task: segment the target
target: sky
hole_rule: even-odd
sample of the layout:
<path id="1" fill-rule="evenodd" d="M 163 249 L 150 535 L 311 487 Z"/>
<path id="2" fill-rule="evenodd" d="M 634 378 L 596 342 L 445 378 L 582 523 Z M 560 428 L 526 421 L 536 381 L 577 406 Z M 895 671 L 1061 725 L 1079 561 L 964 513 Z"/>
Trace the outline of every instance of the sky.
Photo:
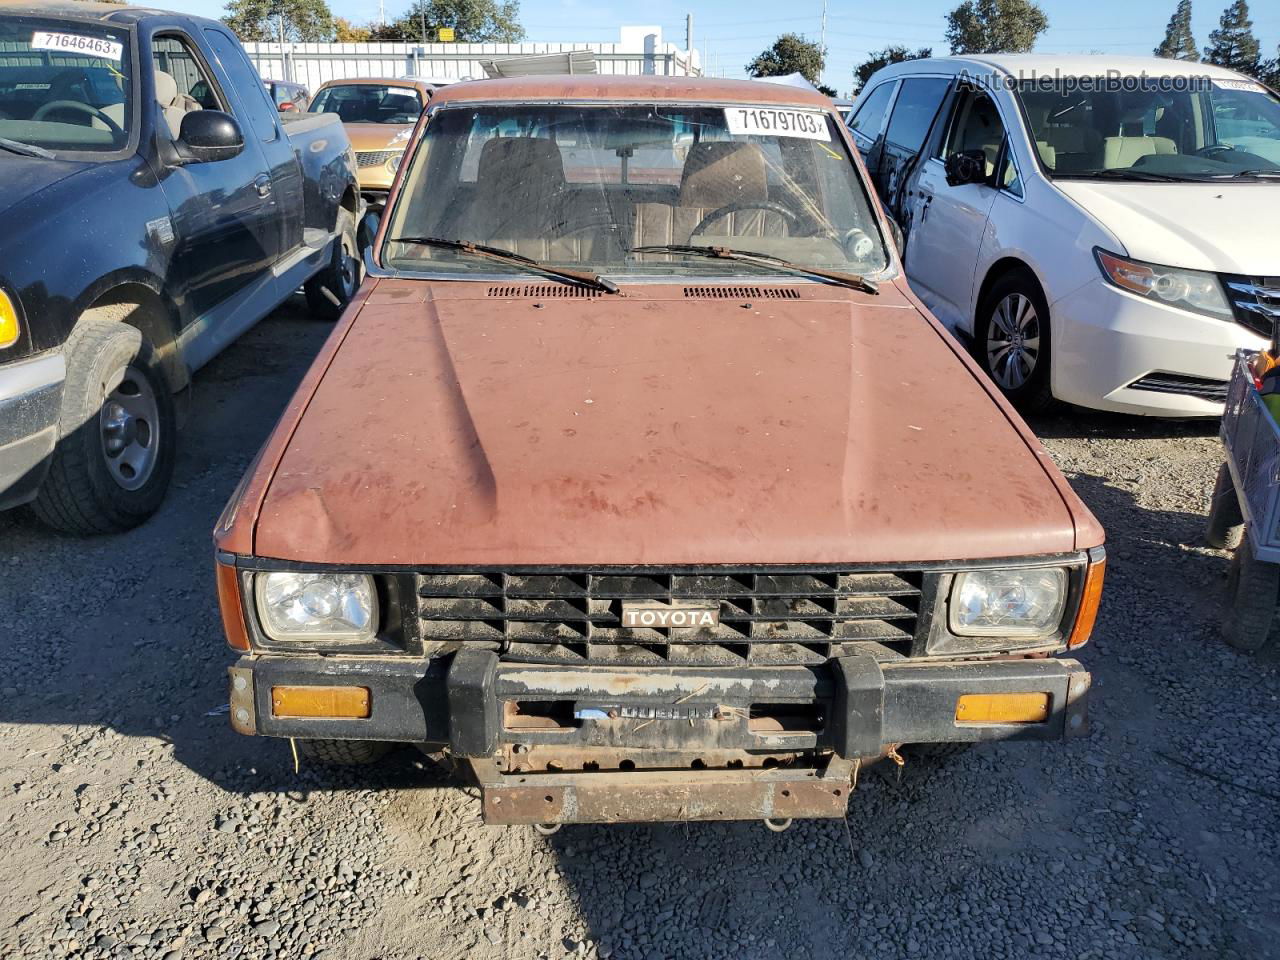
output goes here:
<path id="1" fill-rule="evenodd" d="M 743 77 L 745 64 L 785 32 L 799 32 L 816 41 L 821 33 L 823 0 L 597 0 L 522 0 L 520 14 L 530 42 L 617 42 L 619 25 L 661 25 L 664 41 L 684 46 L 686 14 L 694 15 L 694 46 L 701 51 L 708 74 Z M 930 45 L 938 55 L 948 53 L 944 38 L 945 16 L 960 0 L 828 0 L 826 42 L 828 53 L 825 82 L 843 94 L 851 88 L 853 69 L 872 51 L 897 42 L 911 48 Z M 1037 44 L 1036 52 L 1070 52 L 1148 55 L 1160 41 L 1178 0 L 1039 0 L 1051 23 Z M 1263 57 L 1274 57 L 1280 38 L 1280 2 L 1268 0 L 1250 4 L 1255 35 L 1262 41 Z M 1193 32 L 1199 48 L 1203 48 L 1229 0 L 1194 0 Z M 378 19 L 380 0 L 328 0 L 334 13 L 358 23 Z M 226 0 L 160 0 L 159 5 L 210 17 L 220 16 Z M 389 20 L 409 6 L 409 0 L 384 0 Z"/>

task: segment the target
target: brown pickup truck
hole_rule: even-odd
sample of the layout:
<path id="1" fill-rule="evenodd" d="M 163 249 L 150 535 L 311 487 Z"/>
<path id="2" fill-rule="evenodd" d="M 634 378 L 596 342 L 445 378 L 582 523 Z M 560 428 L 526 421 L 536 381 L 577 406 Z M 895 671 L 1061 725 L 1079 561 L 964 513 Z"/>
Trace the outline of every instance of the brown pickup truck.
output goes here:
<path id="1" fill-rule="evenodd" d="M 292 738 L 306 758 L 363 763 L 401 742 L 467 761 L 491 824 L 760 818 L 778 828 L 795 817 L 842 817 L 859 770 L 910 745 L 1074 736 L 1085 732 L 1089 674 L 1067 654 L 1088 640 L 1104 573 L 1103 531 L 999 392 L 910 292 L 884 216 L 829 99 L 757 82 L 588 76 L 464 82 L 437 92 L 417 129 L 369 261 L 368 276 L 216 527 L 218 590 L 229 644 L 242 655 L 231 671 L 231 723 L 240 733 Z"/>

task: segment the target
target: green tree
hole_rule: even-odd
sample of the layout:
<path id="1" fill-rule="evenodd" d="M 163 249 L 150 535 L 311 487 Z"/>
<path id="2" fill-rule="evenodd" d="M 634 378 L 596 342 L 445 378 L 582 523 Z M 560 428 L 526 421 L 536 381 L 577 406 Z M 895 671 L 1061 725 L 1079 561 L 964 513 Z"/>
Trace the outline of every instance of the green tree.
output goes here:
<path id="1" fill-rule="evenodd" d="M 326 0 L 229 0 L 223 21 L 243 41 L 278 41 L 282 35 L 288 42 L 322 42 L 332 40 L 334 33 L 334 21 Z"/>
<path id="2" fill-rule="evenodd" d="M 1204 61 L 1254 76 L 1258 76 L 1263 65 L 1260 59 L 1260 45 L 1252 30 L 1252 25 L 1246 0 L 1235 0 L 1222 14 L 1218 29 L 1211 32 L 1209 38 L 1210 44 L 1204 48 Z"/>
<path id="3" fill-rule="evenodd" d="M 423 40 L 424 34 L 429 41 L 433 41 L 440 27 L 453 27 L 456 42 L 482 42 L 515 43 L 523 39 L 525 32 L 519 20 L 519 0 L 416 0 L 405 13 L 396 20 L 383 26 L 375 25 L 371 28 L 373 40 Z"/>
<path id="4" fill-rule="evenodd" d="M 746 65 L 746 72 L 753 77 L 785 76 L 794 73 L 799 73 L 826 95 L 835 96 L 834 89 L 820 85 L 819 80 L 825 65 L 825 50 L 816 43 L 794 33 L 787 33 L 780 36 L 771 47 L 762 52 Z"/>
<path id="5" fill-rule="evenodd" d="M 854 83 L 851 96 L 856 96 L 873 74 L 888 65 L 915 59 L 932 57 L 932 49 L 927 47 L 920 48 L 913 52 L 903 45 L 891 45 L 881 50 L 872 52 L 866 60 L 854 69 Z"/>
<path id="6" fill-rule="evenodd" d="M 1048 18 L 1042 9 L 1032 0 L 967 0 L 947 15 L 946 37 L 952 54 L 993 53 L 1025 53 L 1033 48 L 1037 39 L 1048 27 Z"/>
<path id="7" fill-rule="evenodd" d="M 1177 7 L 1167 26 L 1165 37 L 1159 46 L 1153 51 L 1157 57 L 1197 62 L 1200 58 L 1191 27 L 1192 5 L 1191 0 L 1179 0 Z"/>

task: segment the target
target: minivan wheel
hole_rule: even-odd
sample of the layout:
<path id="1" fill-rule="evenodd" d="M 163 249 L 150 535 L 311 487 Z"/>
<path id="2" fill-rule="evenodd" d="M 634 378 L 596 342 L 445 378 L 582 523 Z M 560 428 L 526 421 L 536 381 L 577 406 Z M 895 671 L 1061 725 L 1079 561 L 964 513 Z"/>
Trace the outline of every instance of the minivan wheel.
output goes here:
<path id="1" fill-rule="evenodd" d="M 175 463 L 176 421 L 172 397 L 151 345 L 136 328 L 115 321 L 85 320 L 75 329 L 67 345 L 67 370 L 60 421 L 60 437 L 45 480 L 30 510 L 40 521 L 57 530 L 80 535 L 120 532 L 141 524 L 157 510 L 165 496 Z"/>
<path id="2" fill-rule="evenodd" d="M 345 209 L 339 213 L 338 228 L 339 240 L 335 247 L 333 259 L 328 266 L 305 283 L 304 290 L 308 306 L 312 313 L 325 320 L 336 320 L 356 293 L 363 278 L 363 266 L 358 245 L 356 226 L 353 216 Z"/>
<path id="3" fill-rule="evenodd" d="M 1008 273 L 995 282 L 982 302 L 975 342 L 979 361 L 987 374 L 1013 404 L 1026 413 L 1042 412 L 1051 406 L 1053 399 L 1049 382 L 1050 360 L 1050 328 L 1048 306 L 1037 282 L 1023 273 Z"/>

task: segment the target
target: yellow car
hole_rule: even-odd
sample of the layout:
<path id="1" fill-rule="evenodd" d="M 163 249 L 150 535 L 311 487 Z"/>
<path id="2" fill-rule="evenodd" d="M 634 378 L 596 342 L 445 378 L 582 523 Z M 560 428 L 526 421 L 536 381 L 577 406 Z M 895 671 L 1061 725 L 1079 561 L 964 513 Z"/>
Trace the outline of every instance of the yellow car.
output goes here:
<path id="1" fill-rule="evenodd" d="M 341 118 L 356 154 L 360 189 L 372 209 L 380 208 L 383 204 L 415 125 L 435 85 L 416 79 L 352 78 L 327 81 L 318 88 L 309 108 L 310 112 L 337 114 Z"/>

